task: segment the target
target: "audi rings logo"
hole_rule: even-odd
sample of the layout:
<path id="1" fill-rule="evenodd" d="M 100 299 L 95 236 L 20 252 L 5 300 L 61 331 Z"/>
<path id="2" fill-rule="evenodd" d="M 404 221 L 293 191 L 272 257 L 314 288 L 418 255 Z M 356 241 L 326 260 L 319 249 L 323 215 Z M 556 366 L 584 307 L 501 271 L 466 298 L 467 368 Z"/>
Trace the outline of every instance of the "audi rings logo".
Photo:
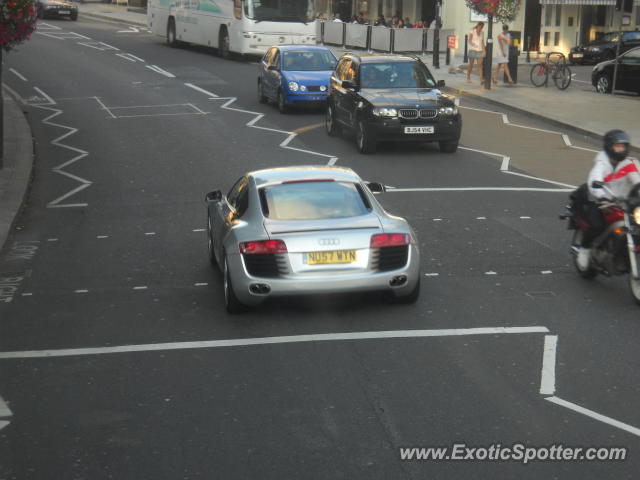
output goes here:
<path id="1" fill-rule="evenodd" d="M 340 241 L 339 239 L 335 238 L 326 238 L 322 239 L 318 240 L 319 245 L 324 246 L 334 246 L 339 245 Z"/>

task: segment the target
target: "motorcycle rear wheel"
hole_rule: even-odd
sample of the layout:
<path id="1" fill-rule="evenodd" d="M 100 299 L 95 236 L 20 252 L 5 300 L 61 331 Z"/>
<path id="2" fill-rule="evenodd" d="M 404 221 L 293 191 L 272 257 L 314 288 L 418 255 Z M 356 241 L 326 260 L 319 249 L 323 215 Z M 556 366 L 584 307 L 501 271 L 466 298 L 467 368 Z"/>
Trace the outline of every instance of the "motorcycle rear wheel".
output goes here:
<path id="1" fill-rule="evenodd" d="M 635 279 L 630 271 L 629 274 L 629 283 L 630 291 L 633 297 L 635 302 L 640 305 L 640 279 Z M 640 263 L 640 256 L 636 254 L 636 261 Z"/>
<path id="2" fill-rule="evenodd" d="M 582 278 L 587 279 L 592 279 L 597 276 L 598 272 L 591 264 L 585 269 L 581 268 L 577 261 L 577 252 L 572 252 L 573 261 L 575 269 Z M 581 247 L 583 239 L 584 233 L 581 229 L 576 229 L 574 235 L 572 245 L 577 247 Z M 640 289 L 638 291 L 640 294 Z"/>

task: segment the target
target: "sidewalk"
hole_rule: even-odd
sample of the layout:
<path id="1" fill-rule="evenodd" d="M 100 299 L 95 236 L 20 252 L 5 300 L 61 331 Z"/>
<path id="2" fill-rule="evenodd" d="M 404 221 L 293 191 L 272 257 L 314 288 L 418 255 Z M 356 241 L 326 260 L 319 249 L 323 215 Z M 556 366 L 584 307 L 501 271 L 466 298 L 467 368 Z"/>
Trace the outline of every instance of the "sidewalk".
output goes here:
<path id="1" fill-rule="evenodd" d="M 5 90 L 4 95 L 4 144 L 3 167 L 0 171 L 0 249 L 4 245 L 22 205 L 31 179 L 34 158 L 33 151 L 33 144 L 31 130 L 24 115 L 17 102 Z"/>

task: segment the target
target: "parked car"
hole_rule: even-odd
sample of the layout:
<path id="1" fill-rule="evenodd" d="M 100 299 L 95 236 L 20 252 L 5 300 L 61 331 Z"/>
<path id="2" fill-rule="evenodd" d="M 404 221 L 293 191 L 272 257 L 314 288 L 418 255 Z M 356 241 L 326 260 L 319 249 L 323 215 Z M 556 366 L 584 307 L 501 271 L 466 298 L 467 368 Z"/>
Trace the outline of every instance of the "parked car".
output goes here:
<path id="1" fill-rule="evenodd" d="M 63 0 L 38 0 L 36 5 L 38 17 L 42 19 L 49 17 L 62 18 L 69 18 L 74 21 L 76 21 L 78 17 L 78 9 L 77 5 L 69 1 Z"/>
<path id="2" fill-rule="evenodd" d="M 620 45 L 620 54 L 634 47 L 640 46 L 640 31 L 627 31 L 625 32 L 610 32 L 605 34 L 600 38 L 583 45 L 577 46 L 572 48 L 569 54 L 569 61 L 572 63 L 582 64 L 597 63 L 602 61 L 614 59 L 616 55 L 616 51 L 620 33 L 622 33 L 622 39 Z"/>
<path id="3" fill-rule="evenodd" d="M 355 131 L 357 148 L 362 153 L 372 153 L 380 141 L 427 142 L 438 142 L 441 152 L 456 152 L 461 133 L 462 120 L 453 98 L 441 92 L 439 88 L 444 86 L 444 81 L 436 82 L 426 65 L 417 57 L 405 55 L 378 55 L 364 56 L 346 53 L 339 61 L 331 80 L 326 113 L 326 129 L 330 136 L 338 135 L 343 128 Z"/>
<path id="4" fill-rule="evenodd" d="M 413 230 L 405 219 L 388 214 L 379 204 L 373 194 L 384 192 L 382 184 L 364 182 L 351 169 L 318 166 L 265 169 L 244 174 L 225 196 L 219 189 L 206 195 L 208 210 L 208 242 L 210 261 L 223 271 L 226 309 L 231 313 L 237 313 L 249 306 L 257 306 L 269 297 L 375 291 L 386 292 L 393 301 L 412 304 L 419 297 L 420 285 L 419 243 Z"/>
<path id="5" fill-rule="evenodd" d="M 626 52 L 618 57 L 618 69 L 615 90 L 635 91 L 640 95 L 640 46 Z M 616 60 L 611 60 L 597 64 L 592 71 L 592 83 L 598 93 L 609 93 L 612 91 L 614 71 Z"/>
<path id="6" fill-rule="evenodd" d="M 337 61 L 330 49 L 320 46 L 309 46 L 292 45 L 288 46 L 275 46 L 270 48 L 260 62 L 257 86 L 259 102 L 266 103 L 269 99 L 276 102 L 281 113 L 286 113 L 291 106 L 298 105 L 310 106 L 315 105 L 325 106 L 328 89 L 329 79 Z"/>

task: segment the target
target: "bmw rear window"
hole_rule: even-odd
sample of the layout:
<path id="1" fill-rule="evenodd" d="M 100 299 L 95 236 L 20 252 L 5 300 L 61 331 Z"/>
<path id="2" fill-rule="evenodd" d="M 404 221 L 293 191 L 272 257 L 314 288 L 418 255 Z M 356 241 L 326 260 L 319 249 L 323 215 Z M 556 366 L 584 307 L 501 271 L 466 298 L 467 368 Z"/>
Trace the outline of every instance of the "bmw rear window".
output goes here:
<path id="1" fill-rule="evenodd" d="M 370 209 L 370 205 L 360 185 L 349 182 L 325 181 L 302 181 L 278 184 L 260 189 L 260 198 L 263 211 L 266 217 L 276 220 L 315 220 L 345 218 L 360 216 L 366 214 Z"/>

